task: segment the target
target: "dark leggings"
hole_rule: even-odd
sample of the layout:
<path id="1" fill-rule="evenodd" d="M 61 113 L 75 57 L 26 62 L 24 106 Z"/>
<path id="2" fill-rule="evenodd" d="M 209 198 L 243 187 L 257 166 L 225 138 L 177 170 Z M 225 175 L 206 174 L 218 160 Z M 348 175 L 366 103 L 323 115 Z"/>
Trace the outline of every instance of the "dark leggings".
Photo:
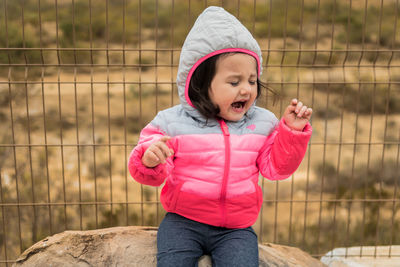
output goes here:
<path id="1" fill-rule="evenodd" d="M 194 221 L 173 213 L 167 213 L 160 226 L 158 231 L 157 240 L 158 253 L 157 254 L 157 267 L 165 267 L 169 266 L 174 267 L 186 267 L 197 266 L 198 261 L 201 256 L 206 254 L 211 256 L 213 267 L 236 267 L 234 266 L 258 267 L 258 246 L 257 235 L 251 227 L 240 229 L 230 229 L 212 226 Z"/>

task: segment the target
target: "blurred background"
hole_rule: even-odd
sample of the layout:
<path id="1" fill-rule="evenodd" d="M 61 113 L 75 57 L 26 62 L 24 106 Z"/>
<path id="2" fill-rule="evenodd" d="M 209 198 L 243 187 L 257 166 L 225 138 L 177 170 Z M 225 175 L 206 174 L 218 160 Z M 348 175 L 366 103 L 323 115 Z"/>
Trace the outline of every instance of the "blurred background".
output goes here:
<path id="1" fill-rule="evenodd" d="M 264 193 L 264 201 L 259 219 L 254 226 L 261 242 L 272 242 L 301 248 L 317 258 L 336 247 L 393 245 L 400 244 L 399 156 L 400 142 L 400 13 L 399 0 L 240 0 L 234 1 L 174 0 L 0 0 L 0 265 L 9 266 L 28 247 L 47 236 L 67 230 L 82 230 L 129 225 L 158 226 L 165 213 L 159 201 L 159 188 L 140 185 L 131 178 L 126 167 L 129 154 L 137 142 L 140 131 L 160 110 L 179 104 L 175 82 L 181 46 L 194 21 L 204 8 L 211 5 L 222 6 L 238 18 L 254 35 L 262 48 L 264 69 L 262 78 L 280 97 L 264 91 L 256 104 L 272 110 L 279 118 L 291 98 L 298 97 L 314 110 L 312 121 L 314 132 L 304 160 L 290 180 L 274 182 L 259 177 Z M 389 257 L 400 257 L 389 250 Z"/>

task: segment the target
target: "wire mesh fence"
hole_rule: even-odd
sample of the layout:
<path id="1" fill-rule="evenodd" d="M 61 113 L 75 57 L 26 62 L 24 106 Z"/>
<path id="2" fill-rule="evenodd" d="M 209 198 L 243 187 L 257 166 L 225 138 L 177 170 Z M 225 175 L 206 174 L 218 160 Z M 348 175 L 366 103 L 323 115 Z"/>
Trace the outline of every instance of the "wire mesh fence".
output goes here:
<path id="1" fill-rule="evenodd" d="M 27 248 L 44 237 L 70 229 L 90 229 L 123 225 L 158 225 L 164 214 L 158 198 L 159 189 L 140 185 L 130 178 L 127 171 L 127 157 L 137 141 L 140 130 L 161 110 L 179 104 L 175 81 L 181 45 L 199 13 L 206 7 L 212 5 L 222 6 L 240 19 L 256 38 L 262 49 L 265 69 L 262 77 L 280 96 L 277 102 L 265 91 L 256 103 L 271 110 L 279 117 L 290 99 L 296 96 L 313 108 L 313 136 L 303 163 L 290 179 L 278 182 L 260 179 L 264 194 L 262 211 L 254 227 L 261 242 L 273 242 L 298 247 L 318 258 L 335 247 L 392 245 L 400 244 L 399 185 L 400 115 L 400 61 L 399 0 L 325 0 L 242 0 L 235 1 L 133 0 L 103 1 L 81 0 L 44 0 L 18 1 L 2 0 L 0 20 L 0 139 L 0 153 L 1 243 L 0 264 L 9 265 Z M 389 250 L 388 257 L 400 257 Z"/>

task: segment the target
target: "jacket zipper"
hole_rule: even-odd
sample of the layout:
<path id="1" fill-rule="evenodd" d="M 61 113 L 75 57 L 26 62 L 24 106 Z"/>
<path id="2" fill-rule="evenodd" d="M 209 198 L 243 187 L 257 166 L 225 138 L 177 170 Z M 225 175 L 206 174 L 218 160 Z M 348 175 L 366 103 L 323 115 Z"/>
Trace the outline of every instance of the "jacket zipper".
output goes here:
<path id="1" fill-rule="evenodd" d="M 225 122 L 226 121 L 220 120 L 219 122 L 223 133 L 225 146 L 225 158 L 224 173 L 222 183 L 221 193 L 220 198 L 221 210 L 222 218 L 221 227 L 224 227 L 226 223 L 226 198 L 227 184 L 229 175 L 230 167 L 230 135 L 228 127 Z"/>

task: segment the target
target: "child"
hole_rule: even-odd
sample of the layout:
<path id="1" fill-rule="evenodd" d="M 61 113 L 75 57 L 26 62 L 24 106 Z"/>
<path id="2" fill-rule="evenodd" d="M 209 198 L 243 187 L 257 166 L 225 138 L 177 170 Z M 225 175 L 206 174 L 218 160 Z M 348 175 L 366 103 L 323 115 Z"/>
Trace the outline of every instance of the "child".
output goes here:
<path id="1" fill-rule="evenodd" d="M 158 266 L 197 266 L 198 259 L 204 254 L 211 255 L 213 266 L 258 266 L 258 248 L 257 237 L 251 226 L 256 222 L 263 200 L 261 189 L 258 185 L 259 172 L 268 179 L 277 180 L 289 177 L 298 167 L 304 156 L 312 130 L 308 121 L 313 111 L 294 98 L 286 109 L 280 123 L 271 112 L 255 105 L 256 98 L 260 95 L 261 51 L 256 41 L 248 31 L 235 17 L 218 7 L 209 7 L 199 16 L 187 37 L 181 51 L 177 82 L 181 104 L 160 112 L 141 132 L 139 142 L 129 157 L 129 172 L 140 183 L 158 187 L 165 181 L 161 194 L 161 202 L 167 213 L 159 227 L 157 239 L 158 252 L 157 256 Z"/>

